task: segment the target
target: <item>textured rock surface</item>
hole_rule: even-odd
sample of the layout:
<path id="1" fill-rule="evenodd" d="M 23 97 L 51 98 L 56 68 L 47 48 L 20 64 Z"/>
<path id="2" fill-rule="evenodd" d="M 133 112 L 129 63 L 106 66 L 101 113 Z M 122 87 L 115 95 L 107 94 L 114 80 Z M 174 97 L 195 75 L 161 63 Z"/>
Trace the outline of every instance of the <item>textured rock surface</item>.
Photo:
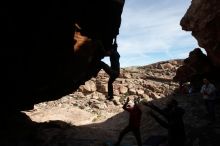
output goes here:
<path id="1" fill-rule="evenodd" d="M 77 89 L 79 85 L 92 77 L 92 74 L 86 74 L 89 72 L 88 68 L 91 58 L 97 59 L 94 52 L 97 47 L 97 39 L 106 48 L 110 46 L 114 37 L 118 34 L 121 21 L 121 16 L 124 0 L 77 0 L 65 1 L 61 0 L 49 1 L 22 1 L 20 2 L 12 0 L 13 1 L 1 2 L 0 11 L 1 22 L 0 26 L 1 46 L 0 58 L 2 75 L 1 76 L 1 82 L 3 86 L 1 89 L 1 98 L 0 109 L 4 109 L 4 111 L 13 110 L 18 110 L 31 109 L 35 103 L 57 99 Z M 76 22 L 82 29 L 81 36 L 90 40 L 86 45 L 87 52 L 85 53 L 80 45 L 73 48 L 75 41 L 73 41 Z M 79 54 L 75 49 L 82 49 Z"/>
<path id="2" fill-rule="evenodd" d="M 219 81 L 220 81 L 219 77 L 220 69 L 220 16 L 220 0 L 192 0 L 191 5 L 182 19 L 180 23 L 182 27 L 182 29 L 187 31 L 191 31 L 193 36 L 197 39 L 199 46 L 205 49 L 207 55 L 205 55 L 200 51 L 202 55 L 198 55 L 196 49 L 189 53 L 189 57 L 184 61 L 185 65 L 177 70 L 177 75 L 174 80 L 178 79 L 179 82 L 193 82 L 195 88 L 201 87 L 201 79 L 204 77 L 208 78 L 219 87 Z"/>
<path id="3" fill-rule="evenodd" d="M 214 66 L 220 67 L 220 15 L 220 1 L 218 0 L 192 0 L 192 2 L 184 17 L 182 18 L 181 23 L 182 28 L 187 31 L 192 31 L 192 35 L 198 40 L 199 47 L 200 46 L 206 50 L 208 56 L 211 60 Z"/>
<path id="4" fill-rule="evenodd" d="M 194 50 L 190 52 L 188 58 L 185 59 L 183 65 L 181 66 L 177 69 L 175 77 L 174 76 L 173 80 L 179 82 L 180 84 L 181 85 L 187 82 L 190 82 L 193 88 L 197 90 L 200 90 L 201 87 L 203 83 L 202 84 L 202 79 L 204 78 L 208 78 L 209 80 L 215 84 L 217 84 L 219 78 L 215 68 L 212 64 L 209 58 L 202 52 L 200 48 L 195 48 Z"/>

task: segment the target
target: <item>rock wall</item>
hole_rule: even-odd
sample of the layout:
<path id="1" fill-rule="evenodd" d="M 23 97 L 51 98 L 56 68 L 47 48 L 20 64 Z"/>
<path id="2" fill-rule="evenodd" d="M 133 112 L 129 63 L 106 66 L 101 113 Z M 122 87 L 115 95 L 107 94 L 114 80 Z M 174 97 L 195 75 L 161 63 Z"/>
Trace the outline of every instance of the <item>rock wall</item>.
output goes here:
<path id="1" fill-rule="evenodd" d="M 1 38 L 0 46 L 1 50 L 0 57 L 2 75 L 1 76 L 1 82 L 3 86 L 1 89 L 1 97 L 0 110 L 8 111 L 29 109 L 33 108 L 33 104 L 45 101 L 58 99 L 62 96 L 72 92 L 87 80 L 91 78 L 92 74 L 88 74 L 89 58 L 96 58 L 93 53 L 83 56 L 82 54 L 78 55 L 73 47 L 75 43 L 74 39 L 75 25 L 77 22 L 83 30 L 82 35 L 95 42 L 99 40 L 105 48 L 111 45 L 113 38 L 118 35 L 121 22 L 121 16 L 124 0 L 92 0 L 65 0 L 45 1 L 41 0 L 35 1 L 13 1 L 1 2 L 0 7 L 0 18 L 1 16 L 0 33 Z M 97 48 L 97 46 L 87 46 L 87 50 L 94 52 L 92 49 Z"/>
<path id="2" fill-rule="evenodd" d="M 199 46 L 205 49 L 207 53 L 207 55 L 211 60 L 213 64 L 217 67 L 220 67 L 220 15 L 220 1 L 218 0 L 192 0 L 191 6 L 190 6 L 185 15 L 182 19 L 180 24 L 181 24 L 183 30 L 190 31 L 191 31 L 193 36 L 197 39 Z"/>

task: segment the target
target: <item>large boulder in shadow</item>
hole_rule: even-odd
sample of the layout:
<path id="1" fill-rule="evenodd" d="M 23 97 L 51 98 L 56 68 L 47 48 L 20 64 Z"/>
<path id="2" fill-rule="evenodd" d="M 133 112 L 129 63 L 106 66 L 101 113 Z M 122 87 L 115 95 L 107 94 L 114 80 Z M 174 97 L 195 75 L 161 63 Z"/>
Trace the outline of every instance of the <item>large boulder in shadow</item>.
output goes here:
<path id="1" fill-rule="evenodd" d="M 219 79 L 218 74 L 218 72 L 215 67 L 212 63 L 208 56 L 207 56 L 202 52 L 200 48 L 195 48 L 194 50 L 190 52 L 188 58 L 187 57 L 184 61 L 184 64 L 177 69 L 175 77 L 174 76 L 173 80 L 180 83 L 180 85 L 181 85 L 189 81 L 195 90 L 199 90 L 203 84 L 202 81 L 203 78 L 207 78 L 211 81 L 215 83 L 219 81 L 215 79 Z"/>
<path id="2" fill-rule="evenodd" d="M 0 45 L 1 51 L 0 55 L 1 61 L 1 82 L 3 86 L 1 89 L 1 97 L 0 110 L 9 111 L 31 109 L 35 103 L 44 101 L 57 99 L 64 95 L 72 92 L 78 88 L 80 84 L 83 84 L 86 80 L 91 78 L 91 74 L 87 74 L 89 64 L 91 63 L 90 58 L 96 59 L 95 52 L 98 48 L 95 42 L 99 41 L 105 49 L 112 44 L 114 38 L 118 35 L 121 22 L 121 16 L 124 0 L 74 0 L 70 1 L 62 0 L 44 1 L 40 0 L 36 1 L 13 1 L 1 2 L 0 9 L 1 22 L 0 27 L 0 31 L 1 41 Z M 77 54 L 74 48 L 75 41 L 74 40 L 75 24 L 79 23 L 83 31 L 81 34 L 90 39 L 93 45 L 87 45 L 85 55 Z M 83 74 L 88 75 L 87 77 L 81 75 Z"/>
<path id="3" fill-rule="evenodd" d="M 214 65 L 220 67 L 220 15 L 220 1 L 218 0 L 192 0 L 192 1 L 191 5 L 182 19 L 180 23 L 182 27 L 182 29 L 187 31 L 191 31 L 193 36 L 196 38 L 200 47 L 205 48 L 207 55 L 211 60 Z"/>

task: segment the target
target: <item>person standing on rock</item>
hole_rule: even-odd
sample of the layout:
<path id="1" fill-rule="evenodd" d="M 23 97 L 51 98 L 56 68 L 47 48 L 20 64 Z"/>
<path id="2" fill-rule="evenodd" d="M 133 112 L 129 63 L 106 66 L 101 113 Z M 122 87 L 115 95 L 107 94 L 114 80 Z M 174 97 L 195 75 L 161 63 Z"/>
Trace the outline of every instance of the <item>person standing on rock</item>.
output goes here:
<path id="1" fill-rule="evenodd" d="M 98 64 L 97 62 L 98 70 L 104 69 L 103 70 L 109 75 L 108 86 L 108 95 L 107 99 L 110 100 L 114 99 L 113 98 L 113 83 L 120 74 L 120 62 L 119 60 L 120 56 L 117 50 L 118 44 L 117 46 L 116 37 L 114 41 L 114 42 L 109 50 L 106 50 L 104 55 L 110 57 L 110 60 L 111 66 L 109 66 L 105 63 L 101 61 L 100 60 Z"/>
<path id="2" fill-rule="evenodd" d="M 96 76 L 98 72 L 102 69 L 109 75 L 108 86 L 108 95 L 107 99 L 110 100 L 114 99 L 113 98 L 113 83 L 120 74 L 120 60 L 119 62 L 120 56 L 117 50 L 118 44 L 117 46 L 116 37 L 114 41 L 114 42 L 110 48 L 110 49 L 104 51 L 104 56 L 109 56 L 110 58 L 110 60 L 111 66 L 110 66 L 102 61 L 100 60 L 97 62 L 96 63 L 94 69 L 96 73 L 95 72 Z"/>
<path id="3" fill-rule="evenodd" d="M 162 109 L 158 108 L 158 107 L 151 103 L 145 103 L 143 104 L 149 107 L 153 110 L 157 112 L 167 120 L 165 121 L 159 117 L 154 113 L 151 110 L 149 113 L 161 126 L 167 129 L 168 129 L 168 139 L 167 141 L 168 145 L 166 146 L 184 146 L 185 144 L 185 130 L 183 120 L 182 118 L 185 112 L 184 109 L 183 109 L 178 106 L 178 102 L 176 100 L 172 99 L 167 103 L 166 108 Z"/>
<path id="4" fill-rule="evenodd" d="M 204 102 L 205 100 L 205 104 L 208 114 L 208 115 L 210 119 L 211 120 L 215 120 L 215 98 L 216 94 L 215 93 L 216 89 L 214 85 L 211 83 L 210 83 L 208 79 L 204 78 L 203 81 L 204 85 L 202 86 L 201 91 L 200 91 L 203 96 Z"/>
<path id="5" fill-rule="evenodd" d="M 111 67 L 109 68 L 104 69 L 106 73 L 108 73 L 110 77 L 109 76 L 108 87 L 108 98 L 106 99 L 111 100 L 113 99 L 113 83 L 120 74 L 120 60 L 119 62 L 120 56 L 117 50 L 118 44 L 117 46 L 116 37 L 114 41 L 114 42 L 111 48 L 107 53 L 110 57 L 110 59 Z"/>
<path id="6" fill-rule="evenodd" d="M 99 46 L 97 51 L 96 52 L 95 58 L 94 56 L 91 60 L 90 66 L 87 68 L 89 68 L 87 72 L 89 73 L 86 75 L 84 80 L 88 80 L 90 76 L 94 76 L 93 77 L 97 76 L 98 72 L 102 69 L 109 75 L 108 88 L 108 93 L 107 100 L 112 100 L 113 98 L 113 83 L 118 76 L 119 76 L 120 72 L 120 64 L 119 60 L 120 56 L 117 50 L 118 44 L 117 46 L 116 37 L 114 41 L 114 42 L 109 49 L 105 49 L 101 43 L 100 40 L 97 46 Z M 110 60 L 111 66 L 100 60 L 107 56 L 111 57 L 110 58 Z"/>
<path id="7" fill-rule="evenodd" d="M 123 109 L 129 112 L 129 124 L 122 130 L 116 143 L 114 144 L 117 146 L 119 146 L 121 142 L 122 139 L 125 135 L 126 134 L 131 131 L 134 135 L 137 141 L 138 145 L 138 146 L 142 146 L 140 130 L 140 124 L 141 120 L 142 112 L 139 106 L 139 104 L 140 98 L 135 98 L 134 103 L 134 105 L 130 104 L 128 104 L 130 100 L 128 97 L 127 100 L 123 106 Z"/>

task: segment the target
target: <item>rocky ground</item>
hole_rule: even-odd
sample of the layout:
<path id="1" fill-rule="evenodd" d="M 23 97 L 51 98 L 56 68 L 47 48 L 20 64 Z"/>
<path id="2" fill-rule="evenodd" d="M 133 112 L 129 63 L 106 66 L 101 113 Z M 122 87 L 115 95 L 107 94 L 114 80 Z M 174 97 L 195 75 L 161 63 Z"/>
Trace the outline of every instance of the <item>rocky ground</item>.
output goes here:
<path id="1" fill-rule="evenodd" d="M 34 109 L 30 111 L 24 111 L 32 120 L 42 124 L 36 129 L 35 137 L 39 143 L 39 145 L 46 146 L 101 146 L 106 141 L 116 141 L 117 138 L 121 130 L 125 127 L 128 122 L 128 114 L 122 110 L 122 106 L 127 96 L 128 97 L 133 98 L 139 96 L 145 102 L 153 102 L 159 106 L 163 107 L 169 98 L 174 98 L 178 100 L 180 104 L 186 111 L 184 119 L 186 130 L 188 136 L 187 145 L 202 146 L 215 146 L 215 143 L 220 143 L 218 139 L 216 139 L 220 134 L 220 124 L 217 122 L 210 124 L 209 123 L 205 116 L 205 111 L 201 97 L 197 94 L 190 96 L 186 95 L 174 94 L 175 90 L 178 88 L 178 84 L 173 82 L 172 79 L 175 74 L 176 69 L 182 64 L 182 60 L 171 60 L 140 67 L 131 67 L 121 69 L 121 75 L 114 83 L 114 101 L 106 101 L 108 76 L 104 71 L 101 71 L 96 78 L 93 78 L 80 87 L 75 93 L 65 96 L 58 100 L 46 102 L 35 105 Z M 143 113 L 141 131 L 143 143 L 149 136 L 156 135 L 166 135 L 166 130 L 161 127 L 147 114 L 148 108 L 143 106 L 142 107 Z M 124 137 L 122 143 L 127 144 L 137 144 L 132 134 L 130 133 Z M 219 120 L 219 115 L 216 120 Z"/>
<path id="2" fill-rule="evenodd" d="M 34 120 L 40 122 L 51 120 L 63 120 L 71 123 L 75 125 L 79 125 L 86 124 L 93 122 L 100 122 L 100 120 L 105 120 L 114 115 L 122 111 L 121 107 L 126 97 L 135 98 L 133 97 L 139 96 L 146 101 L 150 101 L 155 99 L 159 99 L 165 97 L 169 95 L 174 91 L 177 86 L 177 83 L 172 82 L 172 78 L 175 74 L 176 69 L 180 66 L 180 61 L 172 61 L 168 62 L 163 62 L 146 66 L 140 67 L 132 67 L 121 69 L 121 73 L 119 78 L 114 82 L 114 100 L 110 102 L 106 100 L 107 90 L 108 76 L 102 69 L 99 73 L 97 77 L 85 82 L 85 85 L 80 86 L 78 90 L 74 93 L 66 96 L 58 100 L 54 101 L 45 102 L 35 105 L 34 111 L 28 111 L 27 114 Z M 68 111 L 66 116 L 63 114 L 66 110 Z M 74 116 L 77 119 L 73 119 Z M 88 117 L 85 119 L 82 117 Z"/>

